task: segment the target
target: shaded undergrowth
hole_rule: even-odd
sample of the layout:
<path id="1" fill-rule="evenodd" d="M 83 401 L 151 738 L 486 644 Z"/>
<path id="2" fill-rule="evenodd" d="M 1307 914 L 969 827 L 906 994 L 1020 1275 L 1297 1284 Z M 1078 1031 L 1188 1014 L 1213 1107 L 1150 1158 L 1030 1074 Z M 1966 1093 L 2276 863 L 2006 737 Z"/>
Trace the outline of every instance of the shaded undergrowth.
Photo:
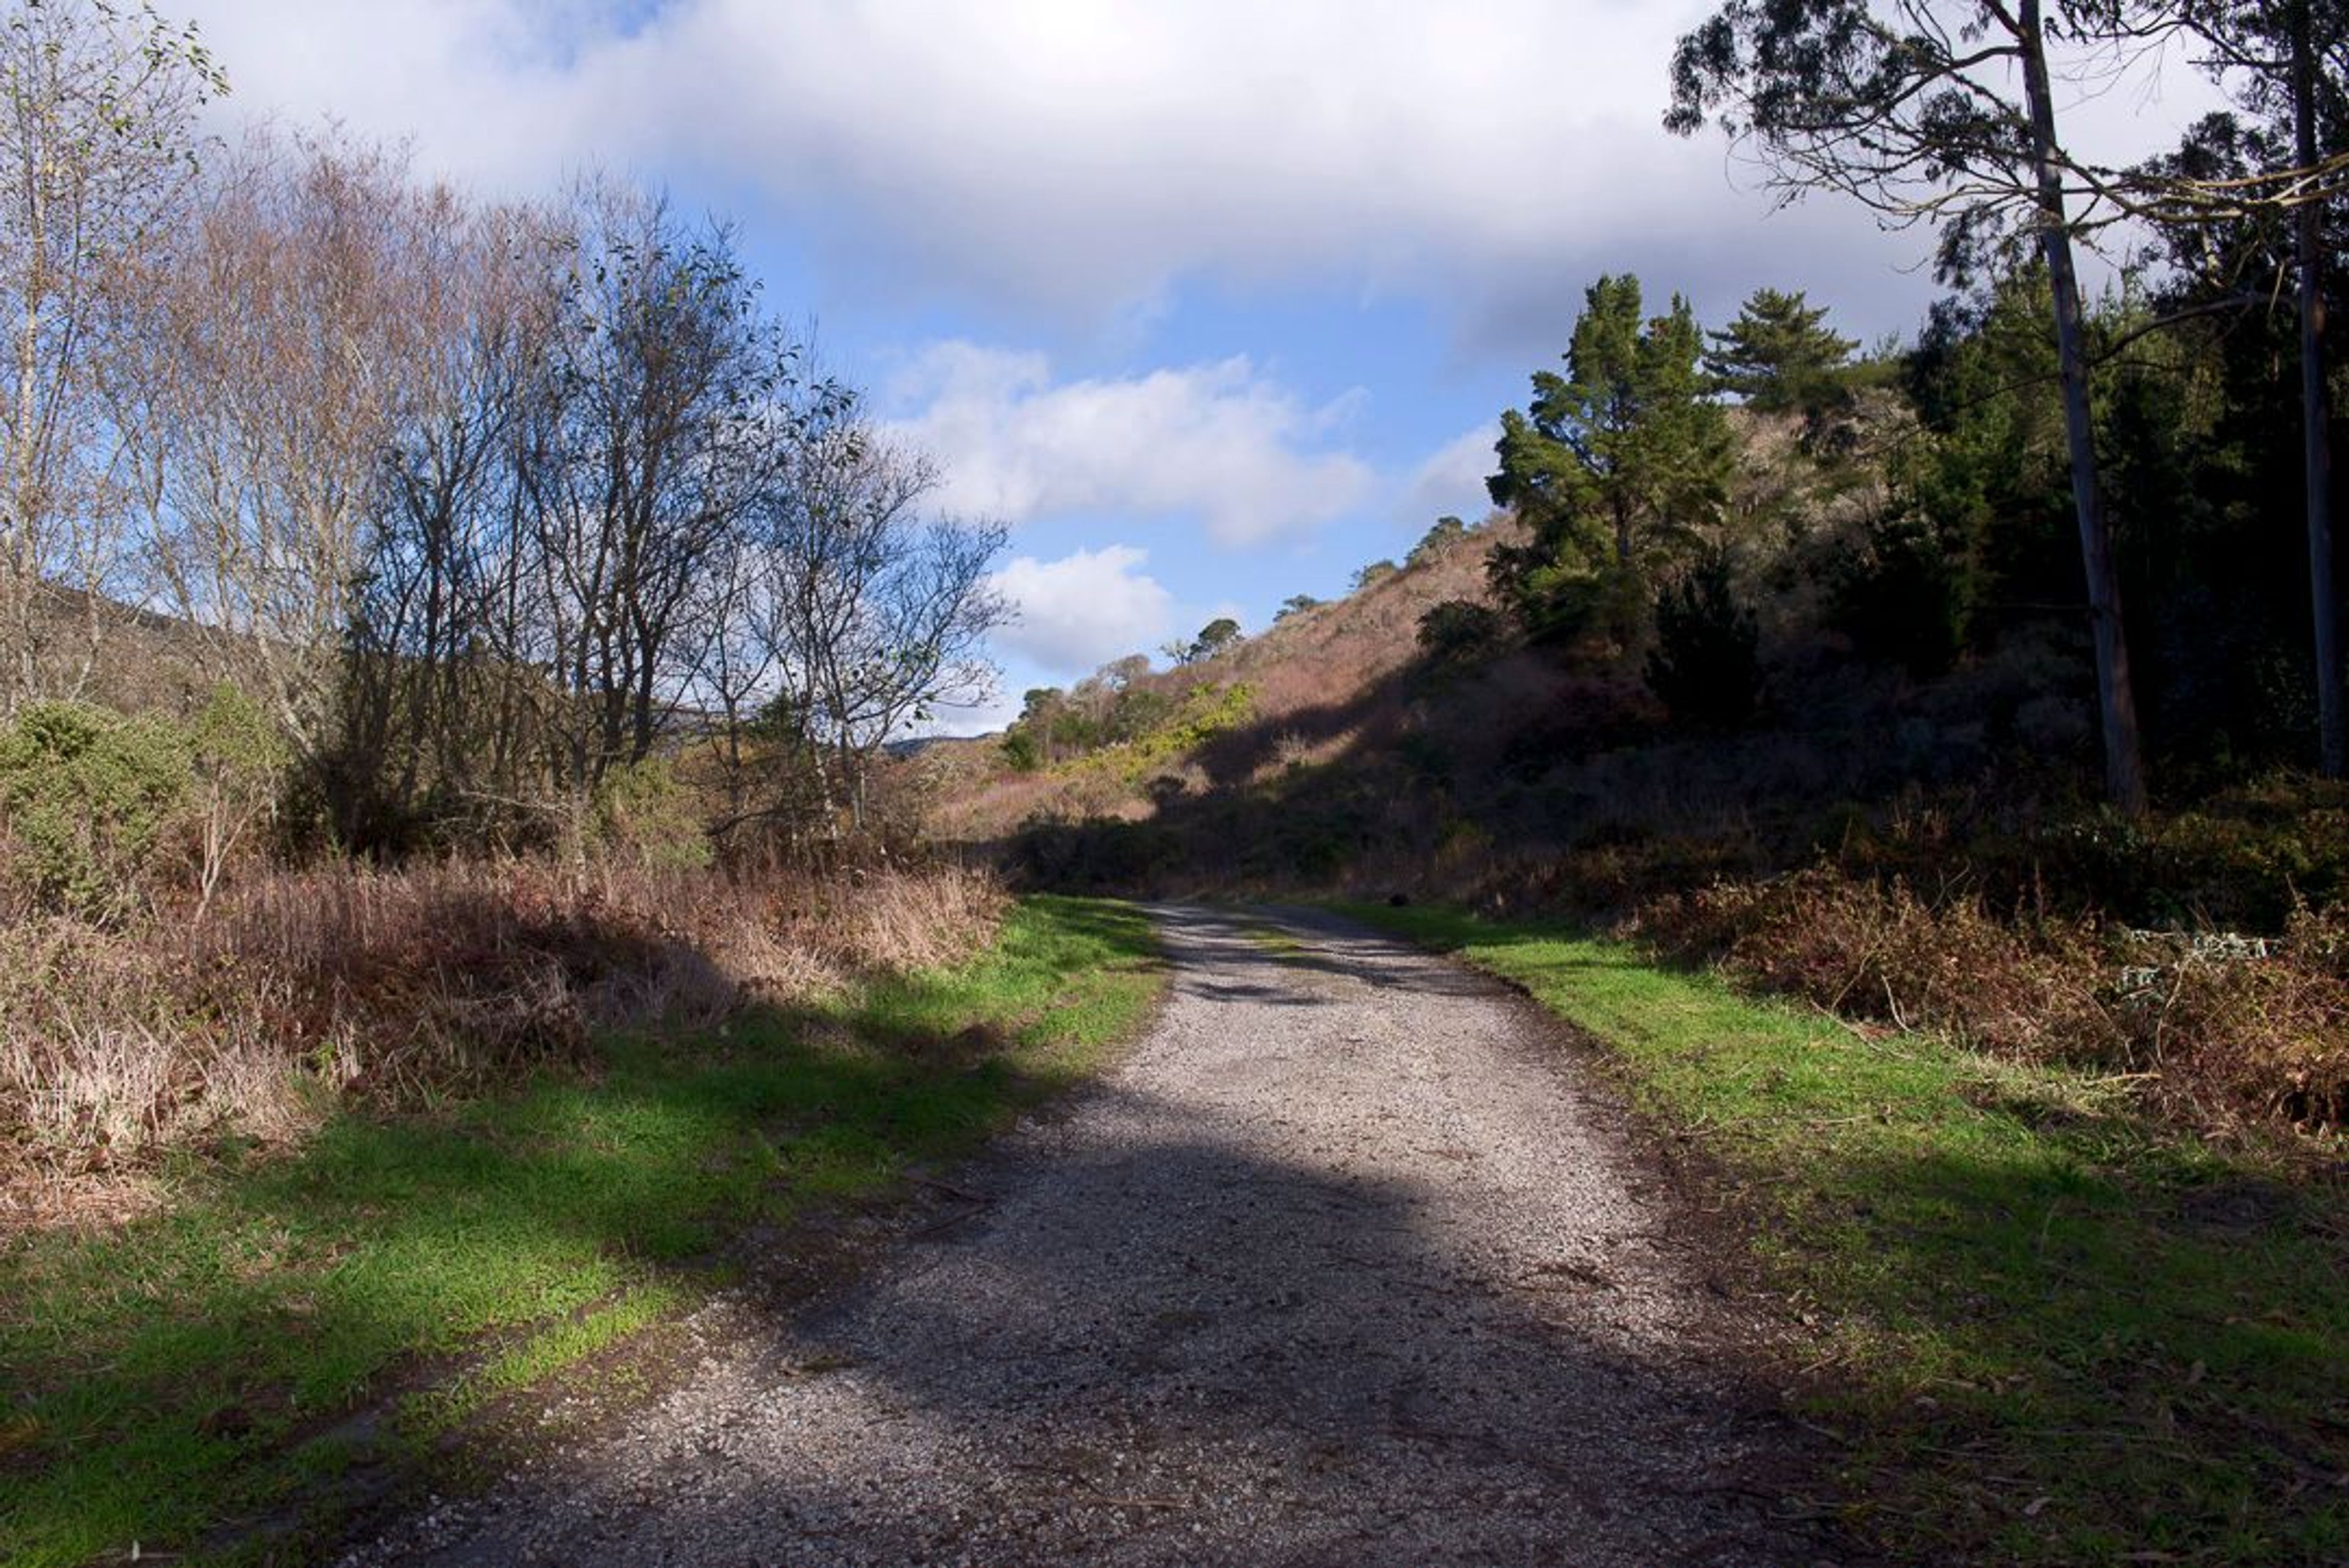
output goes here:
<path id="1" fill-rule="evenodd" d="M 491 1398 L 601 1349 L 709 1287 L 723 1240 L 748 1223 L 784 1224 L 809 1207 L 888 1191 L 913 1163 L 964 1152 L 1022 1106 L 1070 1083 L 1139 1023 L 1160 986 L 1148 924 L 1136 912 L 1075 901 L 1039 898 L 1015 908 L 991 948 L 955 967 L 862 981 L 816 1001 L 755 1008 L 698 1033 L 597 1036 L 578 1062 L 428 1116 L 336 1115 L 295 1155 L 244 1158 L 234 1142 L 177 1157 L 166 1208 L 110 1233 L 24 1235 L 0 1256 L 0 1562 L 17 1568 L 222 1542 L 353 1463 L 411 1459 Z"/>
<path id="2" fill-rule="evenodd" d="M 1817 1015 L 1740 997 L 1716 978 L 1656 967 L 1633 948 L 1556 927 L 1486 923 L 1441 910 L 1365 908 L 1353 913 L 1525 985 L 1544 1006 L 1598 1038 L 1641 1108 L 1692 1140 L 1743 1193 L 1761 1260 L 1810 1346 L 1797 1381 L 1812 1417 L 1845 1436 L 1864 1523 L 1905 1562 L 2315 1563 L 2349 1557 L 2349 1196 L 2329 1144 L 2208 1141 L 2143 1118 L 2122 1086 L 2079 1070 L 1980 1055 L 1926 1035 L 1865 1034 Z"/>

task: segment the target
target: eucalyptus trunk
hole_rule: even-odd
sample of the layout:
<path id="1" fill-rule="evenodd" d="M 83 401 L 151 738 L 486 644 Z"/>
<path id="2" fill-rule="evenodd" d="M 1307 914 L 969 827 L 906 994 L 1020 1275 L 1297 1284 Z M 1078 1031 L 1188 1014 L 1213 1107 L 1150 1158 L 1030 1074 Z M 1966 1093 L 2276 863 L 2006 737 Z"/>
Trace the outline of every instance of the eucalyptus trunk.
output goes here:
<path id="1" fill-rule="evenodd" d="M 2330 402 L 2323 343 L 2326 321 L 2323 283 L 2322 203 L 2306 200 L 2295 211 L 2304 459 L 2304 494 L 2312 591 L 2313 646 L 2316 667 L 2321 772 L 2330 779 L 2349 774 L 2349 715 L 2344 715 L 2338 598 L 2331 526 Z M 2302 170 L 2316 168 L 2315 77 L 2311 4 L 2302 0 L 2292 7 L 2291 41 L 2296 161 Z"/>
<path id="2" fill-rule="evenodd" d="M 2023 0 L 2019 8 L 2021 43 L 2036 191 L 2036 222 L 2050 277 L 2072 486 L 2085 573 L 2095 653 L 2108 798 L 2118 810 L 2131 816 L 2142 814 L 2147 804 L 2139 728 L 2134 700 L 2118 575 L 2098 481 L 2081 305 L 2054 133 L 2054 111 L 2046 60 L 2039 0 Z"/>

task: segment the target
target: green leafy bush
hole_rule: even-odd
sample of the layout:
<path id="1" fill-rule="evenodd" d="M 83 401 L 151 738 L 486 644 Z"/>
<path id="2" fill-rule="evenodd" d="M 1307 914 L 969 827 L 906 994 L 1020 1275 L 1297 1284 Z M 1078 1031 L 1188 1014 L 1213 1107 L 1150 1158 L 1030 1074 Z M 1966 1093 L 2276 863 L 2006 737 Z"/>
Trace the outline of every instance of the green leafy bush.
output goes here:
<path id="1" fill-rule="evenodd" d="M 254 827 L 275 815 L 291 753 L 284 736 L 259 703 L 225 682 L 218 686 L 189 722 L 188 736 L 194 788 L 192 799 L 198 830 L 197 875 L 204 903 L 208 905 L 232 860 L 253 845 Z"/>
<path id="2" fill-rule="evenodd" d="M 104 708 L 71 702 L 47 702 L 26 707 L 0 734 L 0 817 L 14 845 L 12 872 L 38 903 L 52 910 L 102 923 L 118 922 L 138 909 L 164 878 L 173 858 L 159 853 L 188 817 L 195 789 L 194 747 L 188 733 L 156 715 L 127 717 Z"/>
<path id="3" fill-rule="evenodd" d="M 2210 923 L 2275 934 L 2304 903 L 2337 903 L 2349 889 L 2349 810 L 2336 784 L 2302 779 L 2213 798 L 2196 809 L 2137 822 L 2106 810 L 2079 815 L 2043 827 L 2026 836 L 2010 853 L 2026 861 L 2031 874 L 2064 890 L 2067 896 L 2137 923 L 2193 925 Z"/>
<path id="4" fill-rule="evenodd" d="M 1000 750 L 1008 766 L 1019 772 L 1033 772 L 1042 765 L 1042 758 L 1036 738 L 1026 729 L 1016 727 L 1007 731 L 1000 743 Z"/>
<path id="5" fill-rule="evenodd" d="M 1870 655 L 1903 665 L 1914 676 L 1924 679 L 1949 671 L 1965 646 L 1979 591 L 1976 574 L 1960 539 L 1927 516 L 1904 511 L 1878 519 L 1867 527 L 1861 537 L 1829 560 L 1825 574 L 1832 623 Z"/>
<path id="6" fill-rule="evenodd" d="M 1119 693 L 1113 704 L 1108 727 L 1112 742 L 1125 743 L 1142 739 L 1170 721 L 1177 709 L 1177 699 L 1164 690 L 1131 686 Z"/>
<path id="7" fill-rule="evenodd" d="M 1176 835 L 1156 821 L 1092 820 L 1078 822 L 1035 818 L 1023 824 L 1013 841 L 1014 866 L 1026 880 L 1039 885 L 1146 892 L 1155 878 L 1183 862 L 1183 845 Z"/>
<path id="8" fill-rule="evenodd" d="M 1489 606 L 1464 600 L 1452 600 L 1437 603 L 1423 614 L 1418 624 L 1417 640 L 1423 652 L 1435 663 L 1469 663 L 1487 655 L 1498 647 L 1506 632 L 1502 616 Z"/>
<path id="9" fill-rule="evenodd" d="M 1636 624 L 1650 592 L 1646 576 L 1636 567 L 1608 559 L 1594 561 L 1561 554 L 1541 543 L 1495 547 L 1487 561 L 1487 580 L 1532 644 L 1564 646 L 1596 632 L 1619 638 Z"/>

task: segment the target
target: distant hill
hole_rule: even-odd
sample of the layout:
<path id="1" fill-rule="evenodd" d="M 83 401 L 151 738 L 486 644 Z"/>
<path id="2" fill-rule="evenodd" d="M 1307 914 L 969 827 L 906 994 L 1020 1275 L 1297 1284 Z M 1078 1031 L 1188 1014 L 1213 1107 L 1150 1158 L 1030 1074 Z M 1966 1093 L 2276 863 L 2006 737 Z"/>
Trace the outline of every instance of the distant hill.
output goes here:
<path id="1" fill-rule="evenodd" d="M 1017 768 L 1006 758 L 1002 737 L 957 742 L 943 759 L 944 789 L 932 818 L 937 832 L 953 841 L 999 841 L 1030 820 L 1146 820 L 1174 798 L 1199 798 L 1295 767 L 1323 766 L 1363 746 L 1391 744 L 1406 719 L 1413 695 L 1400 679 L 1422 657 L 1417 637 L 1421 618 L 1441 603 L 1489 603 L 1485 563 L 1495 542 L 1520 536 L 1513 523 L 1497 521 L 1431 544 L 1402 566 L 1369 573 L 1372 580 L 1344 598 L 1286 614 L 1263 632 L 1195 662 L 1138 676 L 1128 684 L 1164 710 L 1163 720 L 1143 732 L 1030 770 Z"/>
<path id="2" fill-rule="evenodd" d="M 54 582 L 44 585 L 38 612 L 45 624 L 40 662 L 48 673 L 45 686 L 127 712 L 154 709 L 180 712 L 199 704 L 212 685 L 198 630 L 179 618 Z"/>

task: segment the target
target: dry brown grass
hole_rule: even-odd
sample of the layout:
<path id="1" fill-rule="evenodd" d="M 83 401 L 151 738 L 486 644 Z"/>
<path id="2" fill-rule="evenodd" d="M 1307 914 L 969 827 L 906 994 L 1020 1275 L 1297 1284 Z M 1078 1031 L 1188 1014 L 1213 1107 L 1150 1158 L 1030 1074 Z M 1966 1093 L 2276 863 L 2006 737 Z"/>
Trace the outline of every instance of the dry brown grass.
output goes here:
<path id="1" fill-rule="evenodd" d="M 1928 902 L 1903 882 L 1876 883 L 1824 867 L 1761 882 L 1730 882 L 1648 903 L 1636 918 L 1640 934 L 1667 951 L 1714 962 L 1741 984 L 1803 997 L 1837 1015 L 1897 1028 L 1944 1030 L 1985 1051 L 2089 1068 L 2130 1078 L 2148 1099 L 2194 1120 L 2249 1116 L 2323 1131 L 2349 1123 L 2349 911 L 2298 912 L 2280 940 L 2130 931 L 2082 917 L 2001 918 L 1972 895 Z"/>
<path id="2" fill-rule="evenodd" d="M 1143 684 L 1178 698 L 1202 684 L 1243 685 L 1249 690 L 1249 722 L 1155 771 L 1174 775 L 1196 761 L 1221 784 L 1279 774 L 1293 761 L 1325 765 L 1392 727 L 1402 708 L 1392 677 L 1419 657 L 1416 633 L 1421 615 L 1448 599 L 1489 602 L 1485 563 L 1494 545 L 1521 539 L 1516 523 L 1495 520 L 1348 597 L 1288 617 L 1211 660 L 1142 677 Z M 966 842 L 999 841 L 1030 821 L 1143 820 L 1155 814 L 1147 776 L 1136 779 L 1081 763 L 1029 775 L 1012 772 L 989 741 L 956 749 L 937 770 L 940 789 L 930 822 L 941 838 Z"/>
<path id="3" fill-rule="evenodd" d="M 1276 735 L 1296 716 L 1355 705 L 1418 656 L 1417 630 L 1421 617 L 1436 604 L 1453 600 L 1489 603 L 1485 563 L 1495 544 L 1519 542 L 1518 525 L 1502 521 L 1478 529 L 1413 565 L 1339 601 L 1288 617 L 1204 666 L 1218 680 L 1246 682 L 1255 693 L 1257 718 Z"/>
<path id="4" fill-rule="evenodd" d="M 130 931 L 106 932 L 63 919 L 15 917 L 0 930 L 0 1179 L 135 1172 L 160 1149 L 227 1132 L 274 1144 L 296 1140 L 332 1107 L 356 1098 L 406 1104 L 461 1092 L 537 1065 L 577 1060 L 595 1029 L 709 1026 L 750 1000 L 787 1001 L 833 987 L 854 975 L 943 965 L 973 952 L 994 930 L 1004 899 L 991 878 L 959 869 L 861 869 L 824 878 L 779 873 L 752 878 L 614 867 L 572 876 L 537 861 L 450 862 L 388 872 L 346 865 L 258 878 L 196 922 L 159 920 Z"/>

